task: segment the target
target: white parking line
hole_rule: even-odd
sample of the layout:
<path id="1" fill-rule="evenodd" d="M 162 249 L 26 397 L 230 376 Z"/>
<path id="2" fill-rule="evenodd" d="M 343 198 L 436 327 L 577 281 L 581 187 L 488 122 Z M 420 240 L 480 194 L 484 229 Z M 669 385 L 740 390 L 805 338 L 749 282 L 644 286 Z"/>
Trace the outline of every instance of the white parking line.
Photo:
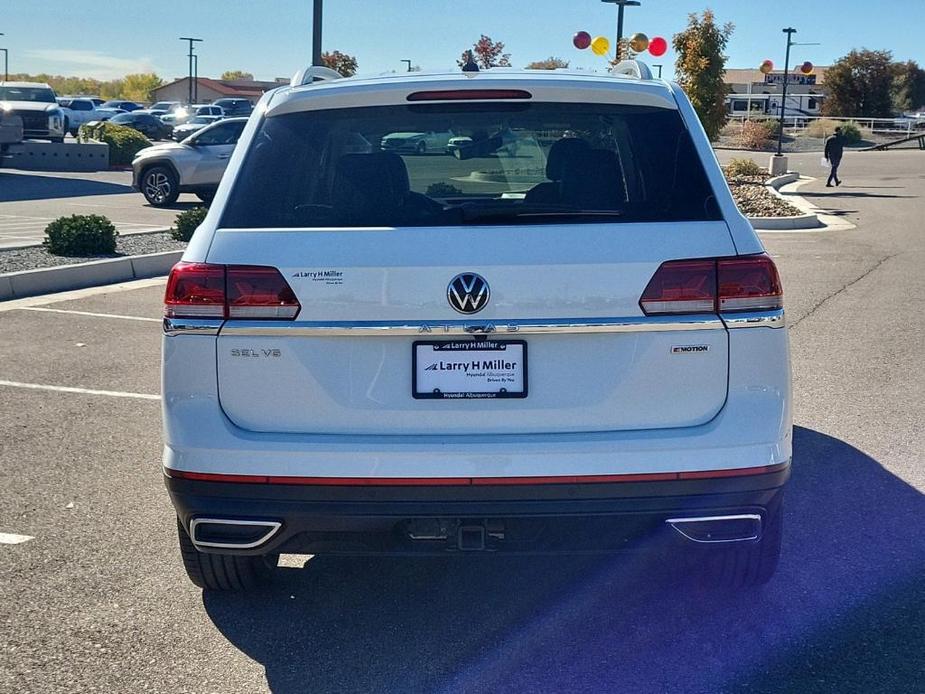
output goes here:
<path id="1" fill-rule="evenodd" d="M 82 394 L 99 395 L 113 397 L 130 398 L 148 400 L 161 400 L 159 395 L 118 391 L 101 390 L 43 384 L 25 383 L 12 381 L 0 380 L 0 386 L 27 389 Z"/>
<path id="2" fill-rule="evenodd" d="M 0 544 L 7 544 L 11 545 L 20 544 L 35 538 L 32 536 L 22 535 L 10 533 L 4 533 L 0 532 Z"/>
<path id="3" fill-rule="evenodd" d="M 58 309 L 43 307 L 22 307 L 20 310 L 66 314 L 70 314 L 93 317 L 110 318 L 130 320 L 150 322 L 161 323 L 162 319 L 155 318 L 102 313 L 81 311 L 75 310 Z"/>

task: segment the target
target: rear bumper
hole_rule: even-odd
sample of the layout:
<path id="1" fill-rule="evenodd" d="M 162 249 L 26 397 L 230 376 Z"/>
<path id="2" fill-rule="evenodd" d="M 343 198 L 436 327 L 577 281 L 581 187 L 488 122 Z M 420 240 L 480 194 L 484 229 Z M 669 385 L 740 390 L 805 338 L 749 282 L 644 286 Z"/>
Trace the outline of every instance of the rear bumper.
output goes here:
<path id="1" fill-rule="evenodd" d="M 221 482 L 165 477 L 170 497 L 185 528 L 195 519 L 218 519 L 267 522 L 274 532 L 245 548 L 199 546 L 202 551 L 247 554 L 292 553 L 445 553 L 465 550 L 462 533 L 481 534 L 483 545 L 470 548 L 501 552 L 606 552 L 653 548 L 653 544 L 674 547 L 691 543 L 667 519 L 742 515 L 764 519 L 778 505 L 791 468 L 789 463 L 769 467 L 761 474 L 652 481 L 546 484 L 342 485 Z"/>

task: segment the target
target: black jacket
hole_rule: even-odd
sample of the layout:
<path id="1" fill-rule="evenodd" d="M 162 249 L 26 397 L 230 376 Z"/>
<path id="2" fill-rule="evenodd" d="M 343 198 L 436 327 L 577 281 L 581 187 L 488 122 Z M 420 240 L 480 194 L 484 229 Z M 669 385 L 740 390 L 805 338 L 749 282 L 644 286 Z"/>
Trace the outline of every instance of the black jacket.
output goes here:
<path id="1" fill-rule="evenodd" d="M 826 159 L 830 161 L 838 161 L 842 158 L 845 140 L 840 134 L 835 134 L 826 139 L 824 154 Z"/>

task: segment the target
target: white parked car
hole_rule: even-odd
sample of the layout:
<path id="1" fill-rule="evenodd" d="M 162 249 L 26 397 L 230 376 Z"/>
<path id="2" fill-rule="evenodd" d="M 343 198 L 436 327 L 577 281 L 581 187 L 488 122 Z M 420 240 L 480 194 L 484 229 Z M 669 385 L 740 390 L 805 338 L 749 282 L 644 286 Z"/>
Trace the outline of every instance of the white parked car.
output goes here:
<path id="1" fill-rule="evenodd" d="M 450 131 L 428 131 L 426 132 L 395 132 L 387 134 L 381 138 L 381 150 L 386 151 L 411 152 L 419 154 L 434 153 L 448 153 L 447 146 L 455 134 Z"/>
<path id="2" fill-rule="evenodd" d="M 133 160 L 133 187 L 142 193 L 151 205 L 158 207 L 172 205 L 183 192 L 194 193 L 204 202 L 211 201 L 246 123 L 246 117 L 222 120 L 206 126 L 180 142 L 159 143 L 139 151 Z"/>
<path id="3" fill-rule="evenodd" d="M 248 122 L 206 217 L 166 284 L 163 348 L 164 473 L 177 518 L 183 562 L 193 583 L 209 589 L 248 589 L 270 576 L 281 553 L 361 552 L 411 554 L 658 550 L 727 588 L 763 583 L 773 575 L 780 551 L 783 489 L 789 475 L 792 443 L 789 351 L 778 272 L 749 223 L 738 211 L 698 119 L 681 88 L 653 78 L 643 64 L 625 61 L 613 75 L 512 70 L 335 80 L 312 84 L 310 76 L 265 95 Z M 381 141 L 384 133 L 435 133 L 447 121 L 460 138 L 509 129 L 531 146 L 501 158 L 487 146 L 462 160 L 356 146 Z"/>
<path id="4" fill-rule="evenodd" d="M 58 143 L 62 142 L 65 134 L 65 114 L 57 102 L 54 90 L 47 83 L 0 81 L 0 109 L 11 116 L 20 116 L 22 123 L 24 139 L 44 139 Z"/>
<path id="5" fill-rule="evenodd" d="M 79 130 L 80 126 L 95 120 L 100 120 L 95 103 L 90 98 L 70 97 L 58 97 L 57 101 L 64 115 L 64 127 L 65 131 L 75 136 Z"/>

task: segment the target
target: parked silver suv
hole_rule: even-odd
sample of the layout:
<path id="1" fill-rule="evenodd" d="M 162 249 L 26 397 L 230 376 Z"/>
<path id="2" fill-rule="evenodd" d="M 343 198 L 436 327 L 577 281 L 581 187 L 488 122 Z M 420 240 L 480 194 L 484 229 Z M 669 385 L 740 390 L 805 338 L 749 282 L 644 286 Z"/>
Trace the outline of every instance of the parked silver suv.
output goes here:
<path id="1" fill-rule="evenodd" d="M 160 207 L 173 204 L 182 192 L 194 193 L 204 202 L 210 202 L 217 188 L 236 144 L 247 122 L 247 118 L 231 118 L 217 122 L 200 130 L 181 142 L 160 143 L 139 151 L 133 162 L 133 188 L 140 191 L 151 205 Z"/>

